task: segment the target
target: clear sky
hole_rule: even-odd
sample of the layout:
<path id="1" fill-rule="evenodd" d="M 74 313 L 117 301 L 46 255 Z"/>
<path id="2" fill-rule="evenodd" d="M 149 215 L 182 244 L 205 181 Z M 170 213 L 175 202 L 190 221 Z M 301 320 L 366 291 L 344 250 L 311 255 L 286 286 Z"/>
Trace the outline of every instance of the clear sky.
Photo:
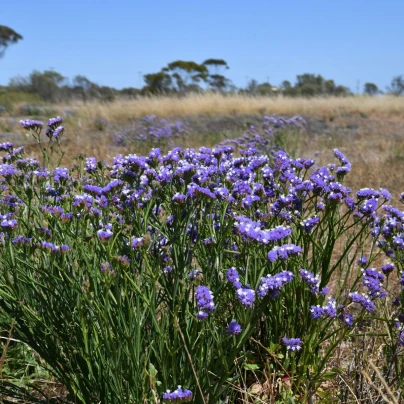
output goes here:
<path id="1" fill-rule="evenodd" d="M 117 88 L 142 86 L 141 75 L 158 71 L 168 63 L 178 59 L 202 62 L 208 58 L 224 58 L 231 68 L 225 73 L 237 86 L 244 87 L 249 79 L 254 78 L 261 82 L 269 80 L 274 86 L 286 79 L 294 83 L 297 74 L 308 73 L 320 74 L 356 91 L 358 79 L 362 88 L 364 82 L 375 82 L 383 91 L 395 75 L 404 74 L 404 0 L 179 0 L 59 0 L 0 0 L 0 25 L 6 25 L 23 35 L 24 40 L 8 48 L 4 58 L 0 59 L 0 84 L 6 85 L 10 78 L 18 75 L 26 76 L 34 70 L 53 69 L 69 78 L 81 73 L 98 84 L 113 86 Z"/>

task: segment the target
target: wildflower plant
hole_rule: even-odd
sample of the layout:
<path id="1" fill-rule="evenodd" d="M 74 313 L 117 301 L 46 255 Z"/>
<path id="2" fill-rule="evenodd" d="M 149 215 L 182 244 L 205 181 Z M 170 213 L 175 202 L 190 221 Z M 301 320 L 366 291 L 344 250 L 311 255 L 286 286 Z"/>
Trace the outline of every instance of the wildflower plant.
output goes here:
<path id="1" fill-rule="evenodd" d="M 390 198 L 386 190 L 362 189 L 355 193 L 342 182 L 351 169 L 348 159 L 338 150 L 334 152 L 339 164 L 319 167 L 312 160 L 291 158 L 282 149 L 270 157 L 251 147 L 236 157 L 231 146 L 213 148 L 189 149 L 174 148 L 165 155 L 156 147 L 146 157 L 133 154 L 116 156 L 111 166 L 99 163 L 93 158 L 86 158 L 84 168 L 41 167 L 30 160 L 25 163 L 4 157 L 0 166 L 2 211 L 0 225 L 0 300 L 2 329 L 13 327 L 13 336 L 38 353 L 53 376 L 67 387 L 73 402 L 133 403 L 138 402 L 219 402 L 237 394 L 232 388 L 242 376 L 241 368 L 252 358 L 268 358 L 268 371 L 277 378 L 288 378 L 294 395 L 302 400 L 314 394 L 325 380 L 334 380 L 341 371 L 341 367 L 330 365 L 339 347 L 353 338 L 371 321 L 381 322 L 387 326 L 384 336 L 389 345 L 388 376 L 400 381 L 404 320 L 394 292 L 403 287 L 404 213 L 386 204 Z M 24 122 L 23 126 L 39 140 L 41 124 Z M 57 140 L 61 133 L 60 122 L 50 120 L 48 126 Z M 374 267 L 384 253 L 390 260 L 382 267 Z M 12 146 L 0 144 L 0 149 L 9 155 Z M 400 280 L 388 282 L 397 270 Z"/>

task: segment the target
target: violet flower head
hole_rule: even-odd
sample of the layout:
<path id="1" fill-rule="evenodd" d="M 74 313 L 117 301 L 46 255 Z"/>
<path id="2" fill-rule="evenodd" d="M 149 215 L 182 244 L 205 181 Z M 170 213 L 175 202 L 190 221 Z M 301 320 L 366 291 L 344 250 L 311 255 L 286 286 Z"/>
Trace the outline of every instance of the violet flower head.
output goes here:
<path id="1" fill-rule="evenodd" d="M 227 334 L 230 335 L 236 335 L 240 333 L 241 333 L 242 329 L 241 325 L 236 322 L 235 320 L 232 320 L 229 324 L 226 330 Z"/>
<path id="2" fill-rule="evenodd" d="M 325 313 L 324 309 L 318 305 L 316 306 L 311 306 L 310 311 L 310 317 L 314 319 L 318 319 L 324 317 Z"/>
<path id="3" fill-rule="evenodd" d="M 97 231 L 97 235 L 101 242 L 103 243 L 107 243 L 111 238 L 113 236 L 113 232 L 112 231 L 107 229 L 106 230 L 102 230 L 102 229 Z"/>
<path id="4" fill-rule="evenodd" d="M 131 243 L 131 245 L 132 249 L 136 249 L 144 245 L 144 237 L 133 237 Z"/>
<path id="5" fill-rule="evenodd" d="M 47 125 L 53 130 L 57 127 L 61 125 L 62 123 L 62 118 L 59 116 L 55 117 L 57 118 L 50 118 L 48 121 Z"/>
<path id="6" fill-rule="evenodd" d="M 319 293 L 319 289 L 320 281 L 319 276 L 312 273 L 302 268 L 299 272 L 302 278 L 307 284 L 310 288 L 312 293 Z"/>
<path id="7" fill-rule="evenodd" d="M 85 167 L 85 171 L 89 173 L 96 171 L 97 167 L 97 161 L 95 157 L 88 157 L 87 159 L 86 157 Z"/>
<path id="8" fill-rule="evenodd" d="M 383 266 L 382 267 L 381 269 L 383 273 L 387 275 L 391 273 L 395 268 L 395 265 L 392 263 L 388 263 Z"/>
<path id="9" fill-rule="evenodd" d="M 214 296 L 210 290 L 207 286 L 201 286 L 203 285 L 196 287 L 196 292 L 195 296 L 197 305 L 199 311 L 198 315 L 200 312 L 208 314 L 213 311 L 214 311 L 216 307 L 213 300 Z M 202 317 L 204 316 L 203 314 Z"/>
<path id="10" fill-rule="evenodd" d="M 168 390 L 164 393 L 162 398 L 164 402 L 170 402 L 183 403 L 192 401 L 193 395 L 193 394 L 190 390 L 182 388 L 180 385 L 176 390 L 172 392 Z"/>
<path id="11" fill-rule="evenodd" d="M 32 130 L 37 132 L 41 130 L 43 126 L 43 122 L 40 121 L 27 119 L 28 120 L 20 120 L 20 123 L 23 128 L 27 130 Z"/>
<path id="12" fill-rule="evenodd" d="M 293 353 L 299 351 L 302 347 L 302 343 L 301 339 L 297 338 L 291 338 L 289 339 L 285 337 L 281 339 L 284 345 L 285 345 L 288 352 L 292 352 Z"/>
<path id="13" fill-rule="evenodd" d="M 337 314 L 336 307 L 336 302 L 334 298 L 329 297 L 328 300 L 327 304 L 323 307 L 325 315 L 331 318 L 335 318 Z"/>
<path id="14" fill-rule="evenodd" d="M 17 226 L 17 221 L 13 219 L 9 219 L 9 220 L 6 219 L 1 221 L 0 225 L 3 230 L 14 230 Z"/>
<path id="15" fill-rule="evenodd" d="M 65 130 L 65 128 L 64 126 L 60 126 L 58 127 L 54 130 L 52 134 L 52 138 L 56 139 L 60 138 L 63 134 Z"/>
<path id="16" fill-rule="evenodd" d="M 313 228 L 320 222 L 320 218 L 316 216 L 304 220 L 300 223 L 302 227 L 306 233 L 310 233 Z"/>
<path id="17" fill-rule="evenodd" d="M 278 246 L 274 247 L 268 254 L 268 258 L 270 262 L 274 262 L 278 259 L 283 260 L 281 261 L 287 260 L 290 256 L 295 256 L 301 253 L 302 251 L 301 247 L 293 244 L 284 244 L 286 245 Z"/>
<path id="18" fill-rule="evenodd" d="M 255 291 L 252 289 L 246 286 L 237 289 L 236 294 L 237 299 L 239 300 L 242 305 L 248 307 L 252 307 L 255 300 Z"/>
<path id="19" fill-rule="evenodd" d="M 237 289 L 239 289 L 242 285 L 240 281 L 238 271 L 233 267 L 232 267 L 227 270 L 226 277 L 229 283 L 230 283 Z"/>
<path id="20" fill-rule="evenodd" d="M 348 295 L 353 302 L 358 303 L 368 312 L 372 312 L 376 310 L 376 308 L 375 304 L 371 301 L 369 297 L 364 294 L 361 294 L 356 292 L 352 292 Z"/>
<path id="21" fill-rule="evenodd" d="M 260 284 L 257 290 L 258 297 L 262 298 L 268 295 L 272 298 L 278 296 L 283 286 L 289 283 L 293 280 L 294 274 L 290 271 L 284 271 L 274 275 L 268 275 L 262 278 L 261 279 Z"/>
<path id="22" fill-rule="evenodd" d="M 349 327 L 352 327 L 354 320 L 353 316 L 349 313 L 343 313 L 338 316 L 338 317 L 343 323 Z"/>

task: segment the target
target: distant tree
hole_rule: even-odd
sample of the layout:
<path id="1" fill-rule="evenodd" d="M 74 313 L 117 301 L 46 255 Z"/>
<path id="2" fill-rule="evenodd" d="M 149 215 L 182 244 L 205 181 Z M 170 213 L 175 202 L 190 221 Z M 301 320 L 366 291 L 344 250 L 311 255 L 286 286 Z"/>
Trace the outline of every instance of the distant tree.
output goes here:
<path id="1" fill-rule="evenodd" d="M 207 80 L 209 85 L 213 90 L 224 91 L 231 86 L 231 81 L 223 75 L 223 70 L 229 69 L 227 62 L 222 59 L 207 59 L 201 64 L 207 67 L 208 75 Z"/>
<path id="2" fill-rule="evenodd" d="M 282 82 L 280 86 L 281 89 L 290 89 L 292 86 L 293 85 L 289 82 L 291 81 L 285 80 L 283 81 Z"/>
<path id="3" fill-rule="evenodd" d="M 224 91 L 225 91 L 230 88 L 232 84 L 231 81 L 224 76 L 219 74 L 211 74 L 213 75 L 209 75 L 208 81 L 209 85 L 213 90 Z"/>
<path id="4" fill-rule="evenodd" d="M 142 94 L 165 94 L 171 92 L 172 79 L 169 73 L 161 71 L 162 72 L 148 74 L 144 75 L 144 79 L 146 86 L 142 90 Z"/>
<path id="5" fill-rule="evenodd" d="M 0 58 L 4 56 L 5 52 L 9 45 L 17 43 L 18 41 L 23 39 L 23 37 L 19 34 L 10 28 L 6 26 L 0 25 Z"/>
<path id="6" fill-rule="evenodd" d="M 75 98 L 82 98 L 84 102 L 92 98 L 99 98 L 99 86 L 91 81 L 86 77 L 82 75 L 76 75 L 72 81 L 72 87 L 71 91 L 74 95 Z"/>
<path id="7" fill-rule="evenodd" d="M 175 87 L 178 92 L 183 92 L 187 90 L 187 86 L 197 84 L 202 81 L 206 81 L 208 77 L 208 70 L 206 66 L 192 61 L 186 61 L 178 60 L 168 64 L 166 68 L 162 69 L 162 72 L 171 75 L 172 83 Z"/>
<path id="8" fill-rule="evenodd" d="M 29 77 L 24 77 L 18 76 L 10 79 L 9 82 L 8 86 L 9 90 L 13 91 L 30 92 L 34 92 L 34 90 L 32 87 Z"/>
<path id="9" fill-rule="evenodd" d="M 270 95 L 274 94 L 273 87 L 269 82 L 265 82 L 257 85 L 256 92 L 259 95 L 265 96 L 266 95 Z"/>
<path id="10" fill-rule="evenodd" d="M 364 93 L 370 96 L 373 96 L 378 94 L 379 92 L 379 90 L 376 84 L 368 82 L 364 84 Z"/>
<path id="11" fill-rule="evenodd" d="M 254 79 L 252 79 L 247 83 L 246 90 L 247 92 L 251 94 L 256 94 L 258 86 L 258 81 Z"/>
<path id="12" fill-rule="evenodd" d="M 30 74 L 29 78 L 32 89 L 45 101 L 55 101 L 61 98 L 61 86 L 66 82 L 66 78 L 59 73 L 52 70 L 48 70 L 43 72 L 35 71 Z"/>
<path id="13" fill-rule="evenodd" d="M 336 86 L 333 94 L 337 96 L 343 96 L 352 95 L 352 93 L 348 87 L 341 85 L 337 85 L 339 86 Z"/>
<path id="14" fill-rule="evenodd" d="M 322 84 L 322 89 L 324 93 L 328 95 L 332 95 L 335 94 L 336 88 L 336 86 L 334 80 L 324 80 Z"/>
<path id="15" fill-rule="evenodd" d="M 404 95 L 404 78 L 401 74 L 400 76 L 396 76 L 392 79 L 390 87 L 387 88 L 388 93 L 393 94 L 391 95 L 399 96 Z"/>
<path id="16" fill-rule="evenodd" d="M 136 98 L 141 94 L 141 90 L 140 90 L 137 88 L 131 87 L 126 88 L 120 89 L 118 93 L 123 96 L 129 98 Z"/>

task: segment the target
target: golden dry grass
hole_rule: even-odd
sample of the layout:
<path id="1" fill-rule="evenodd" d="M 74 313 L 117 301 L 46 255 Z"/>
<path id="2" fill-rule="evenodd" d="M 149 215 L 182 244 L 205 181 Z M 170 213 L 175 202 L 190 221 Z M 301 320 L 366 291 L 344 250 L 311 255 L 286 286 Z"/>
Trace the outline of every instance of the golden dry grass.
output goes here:
<path id="1" fill-rule="evenodd" d="M 100 116 L 112 121 L 120 121 L 152 114 L 165 117 L 183 115 L 215 115 L 242 114 L 319 115 L 337 116 L 345 112 L 355 113 L 360 112 L 367 114 L 398 115 L 404 115 L 404 97 L 385 96 L 379 97 L 354 96 L 346 97 L 337 97 L 301 98 L 250 96 L 236 94 L 232 95 L 214 94 L 193 94 L 183 97 L 145 97 L 133 100 L 119 100 L 108 104 L 96 102 L 91 102 L 84 104 L 75 103 L 72 107 L 79 110 L 81 116 L 86 117 Z"/>

